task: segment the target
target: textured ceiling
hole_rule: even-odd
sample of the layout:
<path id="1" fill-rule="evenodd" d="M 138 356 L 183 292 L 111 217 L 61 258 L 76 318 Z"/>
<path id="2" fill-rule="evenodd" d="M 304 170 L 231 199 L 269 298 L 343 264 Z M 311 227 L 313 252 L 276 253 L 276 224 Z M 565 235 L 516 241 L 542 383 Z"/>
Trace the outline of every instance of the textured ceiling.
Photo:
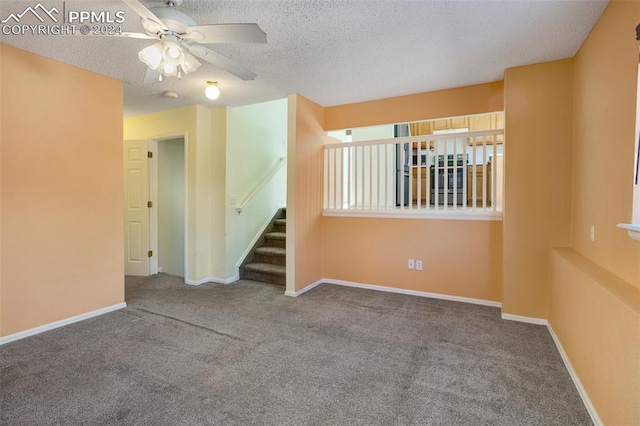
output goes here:
<path id="1" fill-rule="evenodd" d="M 123 81 L 125 85 L 125 115 L 134 115 L 194 104 L 210 106 L 237 106 L 281 98 L 291 93 L 298 93 L 324 106 L 330 106 L 501 80 L 505 68 L 574 56 L 609 1 L 598 1 L 492 1 L 486 0 L 446 1 L 390 0 L 185 0 L 179 8 L 200 24 L 256 22 L 267 34 L 268 44 L 219 44 L 206 46 L 255 72 L 259 76 L 253 81 L 244 81 L 207 63 L 180 80 L 171 77 L 160 83 L 142 86 L 146 68 L 137 57 L 140 50 L 153 42 L 149 40 L 100 36 L 61 36 L 1 35 L 2 42 Z M 66 10 L 125 11 L 124 31 L 141 32 L 140 22 L 136 14 L 119 0 L 40 1 L 44 6 L 63 5 Z M 0 20 L 29 6 L 35 6 L 39 1 L 0 1 Z M 207 80 L 217 80 L 223 95 L 216 101 L 208 101 L 202 94 Z M 168 90 L 177 91 L 180 96 L 176 99 L 163 98 L 162 93 Z M 148 7 L 162 5 L 157 1 L 142 1 Z"/>

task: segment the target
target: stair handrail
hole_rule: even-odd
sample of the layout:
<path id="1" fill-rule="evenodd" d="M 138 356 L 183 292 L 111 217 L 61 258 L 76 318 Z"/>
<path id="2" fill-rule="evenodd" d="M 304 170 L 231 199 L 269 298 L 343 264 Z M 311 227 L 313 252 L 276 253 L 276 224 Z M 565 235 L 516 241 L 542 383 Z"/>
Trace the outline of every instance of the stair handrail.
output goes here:
<path id="1" fill-rule="evenodd" d="M 236 206 L 236 211 L 239 215 L 243 212 L 253 199 L 260 191 L 278 172 L 286 162 L 287 158 L 282 156 L 271 170 L 261 181 L 247 197 L 237 208 Z"/>

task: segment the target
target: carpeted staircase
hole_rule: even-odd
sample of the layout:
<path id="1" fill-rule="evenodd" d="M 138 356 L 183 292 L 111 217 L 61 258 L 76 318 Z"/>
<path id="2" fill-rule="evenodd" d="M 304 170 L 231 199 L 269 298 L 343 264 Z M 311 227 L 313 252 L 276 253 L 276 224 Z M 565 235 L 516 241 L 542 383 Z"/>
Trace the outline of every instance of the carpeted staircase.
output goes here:
<path id="1" fill-rule="evenodd" d="M 272 284 L 285 285 L 286 281 L 286 208 L 282 208 L 276 214 L 243 263 L 240 268 L 240 278 L 250 280 L 258 281 Z"/>

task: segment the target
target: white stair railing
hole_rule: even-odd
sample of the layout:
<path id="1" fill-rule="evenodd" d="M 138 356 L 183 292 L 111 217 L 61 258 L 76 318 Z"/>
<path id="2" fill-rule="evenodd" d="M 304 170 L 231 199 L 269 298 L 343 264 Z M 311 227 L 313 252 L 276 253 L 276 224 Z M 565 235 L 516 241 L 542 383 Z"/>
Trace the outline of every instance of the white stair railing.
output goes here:
<path id="1" fill-rule="evenodd" d="M 325 214 L 378 213 L 393 214 L 448 213 L 501 213 L 503 201 L 503 151 L 504 143 L 503 130 L 415 136 L 373 141 L 329 144 L 324 147 L 323 205 Z"/>
<path id="2" fill-rule="evenodd" d="M 286 157 L 281 157 L 278 161 L 270 171 L 264 177 L 254 189 L 236 209 L 236 213 L 240 214 L 244 211 L 254 198 L 260 191 L 278 172 L 286 162 Z"/>

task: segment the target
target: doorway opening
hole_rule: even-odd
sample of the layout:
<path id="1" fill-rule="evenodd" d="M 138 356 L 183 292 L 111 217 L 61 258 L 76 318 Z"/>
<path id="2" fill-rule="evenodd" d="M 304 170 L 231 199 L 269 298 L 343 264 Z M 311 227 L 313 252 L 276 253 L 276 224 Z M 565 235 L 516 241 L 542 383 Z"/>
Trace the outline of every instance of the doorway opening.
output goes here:
<path id="1" fill-rule="evenodd" d="M 151 258 L 151 274 L 162 272 L 181 277 L 185 277 L 186 218 L 185 213 L 185 154 L 184 137 L 175 138 L 152 141 L 152 151 L 157 161 L 153 162 L 151 173 L 151 179 L 152 199 L 156 208 L 151 210 L 151 246 L 155 248 L 157 255 Z"/>
<path id="2" fill-rule="evenodd" d="M 146 276 L 162 272 L 181 277 L 188 277 L 187 225 L 186 152 L 187 147 L 184 135 L 178 135 L 152 140 L 132 140 L 124 141 L 124 175 L 125 191 L 124 210 L 125 232 L 125 275 Z"/>

